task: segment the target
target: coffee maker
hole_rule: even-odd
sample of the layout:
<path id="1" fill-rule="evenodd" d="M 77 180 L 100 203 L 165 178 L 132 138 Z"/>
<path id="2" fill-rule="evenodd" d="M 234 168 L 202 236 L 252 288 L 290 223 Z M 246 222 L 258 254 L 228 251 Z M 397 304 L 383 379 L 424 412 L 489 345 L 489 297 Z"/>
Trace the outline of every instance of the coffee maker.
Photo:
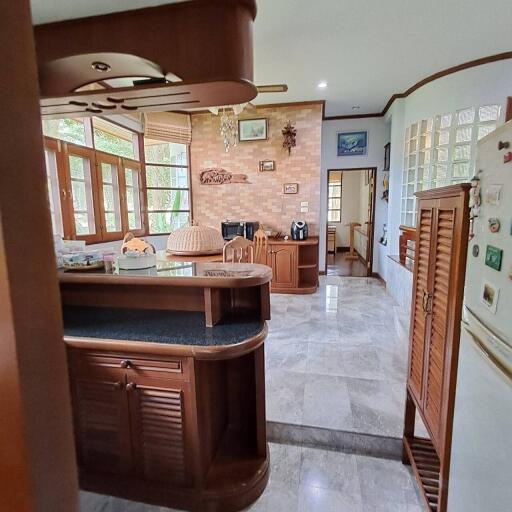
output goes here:
<path id="1" fill-rule="evenodd" d="M 292 240 L 306 240 L 308 237 L 308 226 L 305 220 L 293 220 L 291 227 L 291 234 Z"/>

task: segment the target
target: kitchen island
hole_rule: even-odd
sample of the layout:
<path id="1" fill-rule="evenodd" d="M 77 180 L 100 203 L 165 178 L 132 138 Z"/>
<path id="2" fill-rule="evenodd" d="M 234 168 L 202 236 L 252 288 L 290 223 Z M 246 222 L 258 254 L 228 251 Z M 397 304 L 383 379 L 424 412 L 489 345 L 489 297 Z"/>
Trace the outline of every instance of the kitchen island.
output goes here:
<path id="1" fill-rule="evenodd" d="M 83 489 L 158 505 L 196 511 L 236 511 L 248 506 L 264 491 L 268 478 L 268 456 L 265 416 L 264 340 L 267 332 L 266 321 L 269 317 L 269 282 L 272 274 L 267 266 L 252 264 L 194 263 L 160 261 L 155 269 L 107 274 L 96 272 L 59 274 L 62 295 L 65 342 L 67 346 L 80 483 Z"/>

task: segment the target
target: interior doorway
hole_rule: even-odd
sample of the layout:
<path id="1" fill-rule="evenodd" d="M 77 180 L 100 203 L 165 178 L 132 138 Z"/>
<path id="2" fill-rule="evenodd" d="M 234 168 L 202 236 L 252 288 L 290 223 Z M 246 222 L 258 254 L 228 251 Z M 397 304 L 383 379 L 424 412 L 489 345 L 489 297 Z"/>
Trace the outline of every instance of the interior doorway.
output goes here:
<path id="1" fill-rule="evenodd" d="M 375 190 L 377 167 L 364 168 L 329 169 L 327 173 L 327 214 L 326 237 L 327 242 L 326 251 L 326 274 L 350 277 L 363 277 L 372 275 L 374 228 L 375 204 Z"/>

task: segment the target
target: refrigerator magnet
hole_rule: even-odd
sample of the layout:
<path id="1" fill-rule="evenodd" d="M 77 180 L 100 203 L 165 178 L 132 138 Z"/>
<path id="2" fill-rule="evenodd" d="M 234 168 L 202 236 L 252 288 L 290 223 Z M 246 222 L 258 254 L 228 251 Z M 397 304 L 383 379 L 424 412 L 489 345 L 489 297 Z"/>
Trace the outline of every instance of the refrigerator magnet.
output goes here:
<path id="1" fill-rule="evenodd" d="M 491 245 L 487 245 L 486 251 L 485 264 L 491 268 L 497 271 L 501 271 L 503 252 L 503 250 L 498 248 Z"/>
<path id="2" fill-rule="evenodd" d="M 494 314 L 496 314 L 499 299 L 500 289 L 492 284 L 488 282 L 484 282 L 482 292 L 482 301 L 485 306 Z"/>
<path id="3" fill-rule="evenodd" d="M 489 186 L 485 193 L 485 202 L 486 204 L 498 206 L 500 203 L 500 198 L 502 186 L 501 184 L 494 184 Z"/>
<path id="4" fill-rule="evenodd" d="M 499 219 L 497 218 L 489 218 L 488 220 L 489 228 L 490 232 L 494 233 L 498 233 L 500 230 L 501 224 Z"/>
<path id="5" fill-rule="evenodd" d="M 480 249 L 478 244 L 475 244 L 472 249 L 472 254 L 474 257 L 478 257 L 480 252 Z"/>

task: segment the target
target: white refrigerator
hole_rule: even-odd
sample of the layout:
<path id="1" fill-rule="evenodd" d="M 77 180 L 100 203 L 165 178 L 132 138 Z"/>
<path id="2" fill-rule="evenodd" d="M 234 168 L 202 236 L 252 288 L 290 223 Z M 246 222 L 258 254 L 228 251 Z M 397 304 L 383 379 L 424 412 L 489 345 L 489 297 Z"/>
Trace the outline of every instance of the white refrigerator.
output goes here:
<path id="1" fill-rule="evenodd" d="M 479 185 L 481 202 L 474 202 L 474 212 L 479 216 L 473 220 L 472 238 L 469 243 L 464 298 L 464 307 L 458 366 L 448 498 L 448 512 L 512 512 L 512 122 L 509 122 L 478 142 L 476 170 L 480 171 L 472 185 Z"/>

